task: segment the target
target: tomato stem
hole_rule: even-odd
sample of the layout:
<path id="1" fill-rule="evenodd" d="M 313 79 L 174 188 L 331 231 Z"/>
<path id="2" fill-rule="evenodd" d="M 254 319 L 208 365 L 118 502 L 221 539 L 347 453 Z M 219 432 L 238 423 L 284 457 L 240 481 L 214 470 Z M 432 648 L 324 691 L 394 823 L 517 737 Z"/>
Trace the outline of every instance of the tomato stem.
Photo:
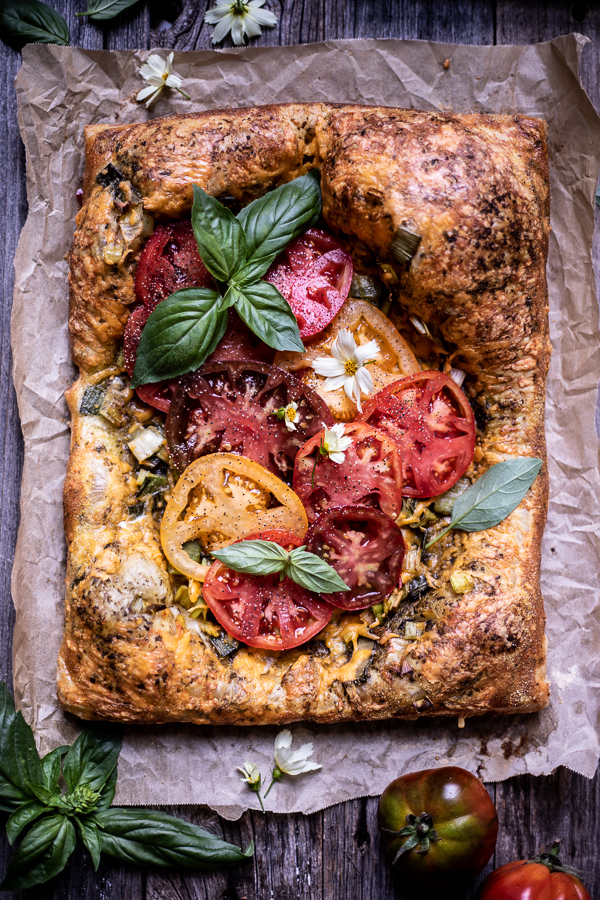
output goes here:
<path id="1" fill-rule="evenodd" d="M 559 857 L 560 845 L 560 839 L 555 839 L 550 851 L 541 853 L 532 861 L 544 865 L 549 869 L 551 873 L 557 872 L 561 873 L 570 874 L 578 877 L 581 873 L 572 866 L 563 865 Z"/>
<path id="2" fill-rule="evenodd" d="M 441 840 L 433 827 L 433 820 L 430 814 L 424 812 L 417 816 L 410 814 L 406 816 L 407 825 L 398 831 L 387 829 L 381 830 L 397 837 L 406 837 L 407 839 L 399 849 L 392 863 L 393 866 L 404 853 L 414 849 L 416 853 L 426 853 L 430 847 L 430 842 Z"/>

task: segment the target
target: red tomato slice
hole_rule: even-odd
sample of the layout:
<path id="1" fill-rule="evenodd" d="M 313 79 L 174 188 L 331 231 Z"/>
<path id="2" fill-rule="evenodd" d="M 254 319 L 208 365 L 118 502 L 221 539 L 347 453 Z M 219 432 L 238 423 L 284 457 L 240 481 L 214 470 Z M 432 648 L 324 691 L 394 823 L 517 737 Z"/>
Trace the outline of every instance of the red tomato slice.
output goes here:
<path id="1" fill-rule="evenodd" d="M 135 282 L 136 298 L 152 309 L 163 299 L 177 290 L 190 287 L 209 287 L 213 285 L 212 277 L 201 260 L 191 222 L 174 222 L 169 224 L 158 226 L 146 243 L 138 261 Z"/>
<path id="2" fill-rule="evenodd" d="M 452 487 L 464 473 L 472 461 L 475 444 L 475 422 L 473 412 L 465 395 L 453 380 L 444 374 L 436 371 L 425 371 L 401 379 L 385 387 L 365 403 L 361 419 L 383 432 L 396 443 L 402 456 L 404 485 L 403 494 L 410 497 L 427 497 L 439 495 Z"/>
<path id="3" fill-rule="evenodd" d="M 393 520 L 380 511 L 364 507 L 343 507 L 326 510 L 309 529 L 306 536 L 306 549 L 323 558 L 333 567 L 348 586 L 351 591 L 327 594 L 327 601 L 337 607 L 346 610 L 357 610 L 371 606 L 385 599 L 399 584 L 405 549 L 403 537 L 400 529 Z"/>
<path id="4" fill-rule="evenodd" d="M 208 453 L 219 452 L 233 452 L 255 461 L 285 481 L 291 481 L 296 454 L 306 439 L 321 430 L 323 423 L 332 424 L 332 416 L 320 396 L 288 373 L 263 363 L 224 362 L 208 363 L 182 381 L 175 393 L 167 421 L 166 432 L 170 455 L 178 469 L 183 470 L 195 459 Z M 297 404 L 293 430 L 277 414 L 277 410 L 285 408 L 290 404 Z"/>
<path id="5" fill-rule="evenodd" d="M 326 232 L 315 229 L 309 229 L 280 254 L 266 274 L 265 279 L 274 285 L 289 303 L 296 317 L 302 339 L 310 338 L 324 329 L 337 314 L 348 295 L 352 279 L 353 267 L 351 256 L 339 241 Z"/>
<path id="6" fill-rule="evenodd" d="M 380 510 L 394 518 L 400 513 L 402 506 L 402 463 L 395 443 L 384 434 L 363 423 L 354 423 L 345 425 L 345 435 L 352 438 L 352 443 L 345 453 L 344 463 L 339 464 L 320 454 L 319 450 L 324 434 L 322 430 L 303 445 L 298 452 L 294 469 L 294 489 L 304 504 L 310 522 L 314 522 L 319 514 L 331 506 L 367 506 Z"/>
<path id="7" fill-rule="evenodd" d="M 254 647 L 280 651 L 295 647 L 307 641 L 323 629 L 330 619 L 333 611 L 331 606 L 315 594 L 303 588 L 287 577 L 280 581 L 280 575 L 258 576 L 234 572 L 219 562 L 215 562 L 209 570 L 203 586 L 203 597 L 217 620 L 228 633 L 240 641 Z M 301 545 L 301 541 L 289 532 L 278 530 L 271 530 L 247 536 L 246 540 L 263 540 L 275 542 L 289 550 Z"/>

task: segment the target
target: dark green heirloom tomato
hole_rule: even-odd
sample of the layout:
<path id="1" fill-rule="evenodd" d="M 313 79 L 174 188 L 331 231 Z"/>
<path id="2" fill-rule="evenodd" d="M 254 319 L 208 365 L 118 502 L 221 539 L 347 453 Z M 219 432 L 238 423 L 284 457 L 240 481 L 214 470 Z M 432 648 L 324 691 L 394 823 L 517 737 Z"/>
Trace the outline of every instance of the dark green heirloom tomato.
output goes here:
<path id="1" fill-rule="evenodd" d="M 563 866 L 558 856 L 560 842 L 556 841 L 549 852 L 541 854 L 533 860 L 520 860 L 503 865 L 488 876 L 482 886 L 478 900 L 591 900 L 591 896 L 579 879 L 575 870 L 568 866 Z"/>
<path id="2" fill-rule="evenodd" d="M 481 781 L 467 770 L 457 767 L 441 767 L 407 774 L 393 781 L 383 792 L 378 806 L 378 823 L 383 835 L 386 851 L 397 870 L 417 883 L 429 885 L 440 885 L 479 874 L 491 857 L 497 840 L 498 820 L 494 805 Z"/>

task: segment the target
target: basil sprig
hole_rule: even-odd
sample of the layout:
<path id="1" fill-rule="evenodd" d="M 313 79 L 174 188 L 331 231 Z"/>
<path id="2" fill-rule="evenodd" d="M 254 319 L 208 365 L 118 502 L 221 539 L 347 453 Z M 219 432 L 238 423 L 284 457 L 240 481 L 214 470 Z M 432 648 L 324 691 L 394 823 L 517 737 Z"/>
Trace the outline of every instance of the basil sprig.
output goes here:
<path id="1" fill-rule="evenodd" d="M 302 547 L 287 551 L 276 542 L 260 540 L 248 540 L 239 542 L 221 550 L 213 552 L 213 556 L 232 570 L 248 574 L 263 575 L 281 573 L 281 578 L 288 577 L 306 589 L 318 593 L 330 593 L 350 590 L 335 569 L 318 556 L 307 551 Z"/>
<path id="2" fill-rule="evenodd" d="M 158 811 L 111 808 L 116 786 L 118 759 L 121 747 L 120 731 L 104 727 L 87 727 L 72 746 L 59 747 L 40 759 L 31 730 L 20 713 L 16 713 L 13 701 L 4 684 L 0 681 L 0 809 L 10 813 L 6 826 L 9 843 L 13 843 L 24 830 L 29 828 L 10 862 L 0 890 L 20 890 L 44 883 L 62 871 L 73 851 L 79 836 L 91 855 L 96 870 L 103 852 L 118 859 L 143 865 L 197 869 L 219 864 L 235 863 L 253 855 L 252 843 L 245 851 L 220 839 L 199 827 Z M 67 791 L 59 787 L 61 772 Z"/>
<path id="3" fill-rule="evenodd" d="M 469 532 L 477 532 L 491 528 L 503 521 L 519 504 L 533 483 L 542 466 L 542 460 L 537 458 L 521 457 L 506 460 L 490 467 L 485 473 L 457 498 L 453 505 L 450 525 L 428 542 L 425 549 L 430 547 L 451 530 L 457 528 Z"/>
<path id="4" fill-rule="evenodd" d="M 104 21 L 109 20 L 115 17 L 125 10 L 135 5 L 140 0 L 88 0 L 88 8 L 83 12 L 76 13 L 76 16 L 89 16 L 90 19 L 96 21 Z"/>
<path id="5" fill-rule="evenodd" d="M 175 292 L 159 304 L 149 317 L 140 338 L 132 383 L 133 387 L 177 377 L 198 368 L 221 340 L 226 326 L 226 311 L 233 307 L 248 326 L 264 343 L 278 350 L 304 351 L 298 325 L 289 303 L 273 285 L 260 280 L 278 255 L 292 241 L 317 221 L 321 211 L 321 196 L 317 172 L 311 172 L 270 192 L 248 205 L 236 217 L 216 199 L 194 184 L 193 191 L 192 225 L 202 260 L 219 285 L 219 290 L 192 288 Z"/>
<path id="6" fill-rule="evenodd" d="M 41 43 L 68 46 L 69 42 L 69 31 L 67 23 L 62 15 L 46 4 L 37 0 L 9 0 L 0 4 L 0 33 L 4 41 L 17 49 L 21 49 L 26 43 Z"/>

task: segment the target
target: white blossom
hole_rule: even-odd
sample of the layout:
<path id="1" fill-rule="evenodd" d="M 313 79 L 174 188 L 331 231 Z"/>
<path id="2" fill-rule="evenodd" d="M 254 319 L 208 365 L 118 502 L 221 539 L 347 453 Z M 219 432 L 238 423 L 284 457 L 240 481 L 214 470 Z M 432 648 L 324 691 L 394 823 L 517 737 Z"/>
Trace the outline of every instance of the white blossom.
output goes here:
<path id="1" fill-rule="evenodd" d="M 146 100 L 147 109 L 154 103 L 164 88 L 173 88 L 189 100 L 191 98 L 181 89 L 182 79 L 172 69 L 174 55 L 172 51 L 164 61 L 159 54 L 151 54 L 143 65 L 139 68 L 139 73 L 148 86 L 142 89 L 137 95 L 137 101 Z"/>
<path id="2" fill-rule="evenodd" d="M 241 773 L 243 781 L 250 787 L 256 790 L 256 786 L 260 787 L 261 777 L 260 772 L 257 766 L 249 762 L 245 762 L 243 767 L 237 767 L 237 771 Z"/>
<path id="3" fill-rule="evenodd" d="M 273 27 L 277 22 L 277 16 L 268 10 L 260 9 L 264 4 L 265 0 L 229 0 L 229 2 L 221 2 L 206 12 L 204 22 L 216 26 L 212 38 L 212 43 L 216 44 L 223 40 L 230 30 L 234 44 L 243 45 L 246 36 L 250 38 L 258 36 L 262 33 L 261 26 Z"/>
<path id="4" fill-rule="evenodd" d="M 294 776 L 307 772 L 320 769 L 321 765 L 310 761 L 313 751 L 313 744 L 308 742 L 295 751 L 291 751 L 292 737 L 291 733 L 287 728 L 278 734 L 275 740 L 274 747 L 274 757 L 277 768 L 281 773 Z"/>
<path id="5" fill-rule="evenodd" d="M 322 455 L 327 455 L 334 463 L 341 464 L 345 461 L 345 452 L 352 443 L 351 437 L 345 436 L 345 427 L 343 423 L 338 423 L 329 428 L 324 424 L 324 435 L 319 450 Z"/>
<path id="6" fill-rule="evenodd" d="M 297 430 L 297 427 L 295 423 L 298 418 L 298 404 L 292 400 L 287 406 L 278 408 L 276 415 L 277 415 L 279 419 L 283 420 L 288 430 L 293 431 Z"/>
<path id="7" fill-rule="evenodd" d="M 343 387 L 347 396 L 356 404 L 358 411 L 362 413 L 361 398 L 361 392 L 367 395 L 373 392 L 374 388 L 372 376 L 365 367 L 367 363 L 375 361 L 378 356 L 379 347 L 376 341 L 372 340 L 358 346 L 350 330 L 341 329 L 331 346 L 331 358 L 321 357 L 314 360 L 312 366 L 316 373 L 326 378 L 323 388 L 326 391 L 336 391 Z"/>

